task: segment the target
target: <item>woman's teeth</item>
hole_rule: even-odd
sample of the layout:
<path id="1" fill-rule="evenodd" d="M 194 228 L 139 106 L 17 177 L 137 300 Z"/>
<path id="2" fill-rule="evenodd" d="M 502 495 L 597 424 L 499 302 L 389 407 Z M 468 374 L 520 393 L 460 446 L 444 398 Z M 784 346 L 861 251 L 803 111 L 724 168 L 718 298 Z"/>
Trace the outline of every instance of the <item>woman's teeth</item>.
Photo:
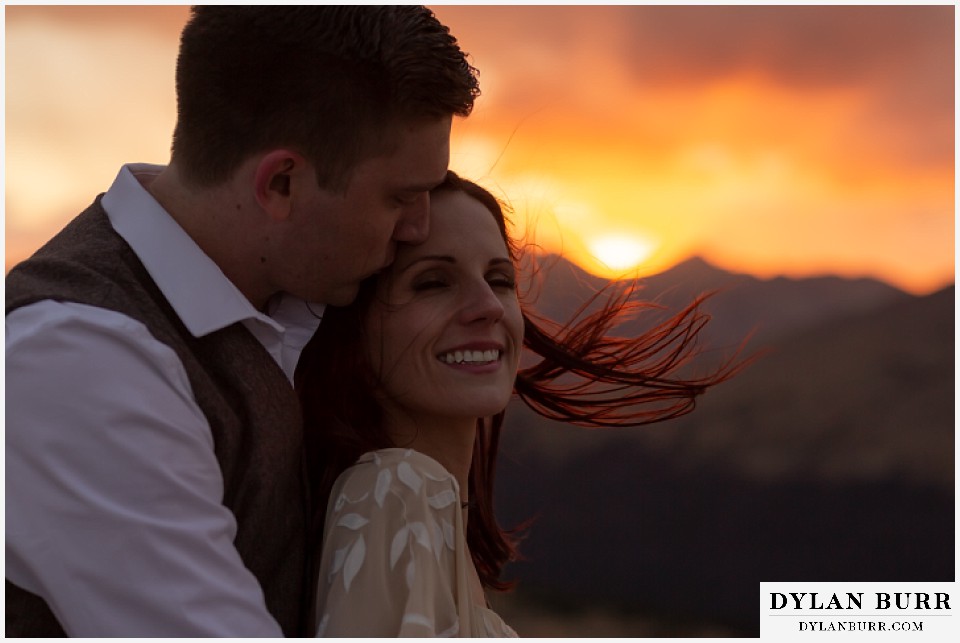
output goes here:
<path id="1" fill-rule="evenodd" d="M 500 356 L 500 350 L 495 350 L 473 351 L 467 350 L 465 351 L 452 351 L 438 356 L 439 360 L 448 364 L 461 363 L 477 364 L 494 362 L 498 360 Z"/>

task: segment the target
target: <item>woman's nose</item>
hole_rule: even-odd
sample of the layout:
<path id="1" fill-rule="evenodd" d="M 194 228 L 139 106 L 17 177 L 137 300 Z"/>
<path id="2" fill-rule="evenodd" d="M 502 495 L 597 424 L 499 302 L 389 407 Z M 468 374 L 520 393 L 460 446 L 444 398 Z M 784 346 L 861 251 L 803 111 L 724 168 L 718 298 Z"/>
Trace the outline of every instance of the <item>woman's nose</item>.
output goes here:
<path id="1" fill-rule="evenodd" d="M 481 283 L 472 284 L 465 289 L 461 314 L 461 321 L 467 324 L 482 321 L 493 323 L 499 321 L 504 315 L 505 309 L 500 299 L 488 283 L 485 280 Z"/>

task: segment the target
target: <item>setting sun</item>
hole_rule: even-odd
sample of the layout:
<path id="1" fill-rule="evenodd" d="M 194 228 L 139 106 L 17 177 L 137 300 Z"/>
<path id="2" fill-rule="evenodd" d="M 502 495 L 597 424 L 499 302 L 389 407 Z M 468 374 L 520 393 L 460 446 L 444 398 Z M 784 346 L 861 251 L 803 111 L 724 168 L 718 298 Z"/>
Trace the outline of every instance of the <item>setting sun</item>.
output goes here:
<path id="1" fill-rule="evenodd" d="M 609 235 L 596 238 L 588 242 L 588 248 L 592 255 L 609 270 L 617 272 L 624 272 L 636 269 L 652 254 L 656 247 L 654 241 L 631 234 L 629 235 Z"/>

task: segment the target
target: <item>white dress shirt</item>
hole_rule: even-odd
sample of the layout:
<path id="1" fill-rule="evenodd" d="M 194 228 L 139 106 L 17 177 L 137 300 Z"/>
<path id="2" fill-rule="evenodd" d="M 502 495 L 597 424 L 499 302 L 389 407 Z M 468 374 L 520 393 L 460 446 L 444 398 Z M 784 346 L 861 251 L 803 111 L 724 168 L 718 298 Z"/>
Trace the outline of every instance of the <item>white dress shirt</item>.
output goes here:
<path id="1" fill-rule="evenodd" d="M 282 636 L 279 626 L 267 610 L 257 579 L 244 565 L 233 544 L 236 528 L 234 516 L 222 503 L 223 483 L 208 422 L 195 400 L 184 368 L 172 349 L 154 338 L 143 324 L 118 313 L 81 304 L 42 301 L 16 310 L 6 317 L 6 576 L 10 581 L 45 598 L 68 634 L 81 637 Z M 199 337 L 240 321 L 263 344 L 291 380 L 300 352 L 318 326 L 322 307 L 285 295 L 273 302 L 268 315 L 260 314 L 141 185 L 137 177 L 159 173 L 161 166 L 125 165 L 101 202 L 115 230 L 126 240 L 191 333 Z"/>

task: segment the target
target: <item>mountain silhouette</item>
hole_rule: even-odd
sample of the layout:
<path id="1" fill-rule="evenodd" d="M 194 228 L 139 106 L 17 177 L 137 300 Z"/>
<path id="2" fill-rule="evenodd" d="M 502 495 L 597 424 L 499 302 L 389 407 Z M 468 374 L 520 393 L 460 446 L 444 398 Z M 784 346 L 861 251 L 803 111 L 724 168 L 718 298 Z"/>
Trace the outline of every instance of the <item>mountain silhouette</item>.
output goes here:
<path id="1" fill-rule="evenodd" d="M 641 278 L 637 283 L 637 298 L 665 306 L 664 315 L 677 311 L 701 295 L 711 294 L 701 308 L 713 318 L 703 336 L 717 346 L 737 345 L 750 334 L 756 342 L 765 343 L 854 313 L 872 310 L 885 304 L 909 299 L 911 295 L 876 279 L 827 276 L 799 279 L 784 277 L 762 279 L 746 274 L 729 272 L 716 267 L 700 257 L 693 257 L 661 273 Z M 539 259 L 538 282 L 532 289 L 530 297 L 534 306 L 550 318 L 563 323 L 583 302 L 612 282 L 595 276 L 559 256 L 548 255 Z M 642 321 L 620 329 L 626 333 L 635 332 L 644 326 Z"/>
<path id="2" fill-rule="evenodd" d="M 741 374 L 705 393 L 690 416 L 638 429 L 588 430 L 545 420 L 516 402 L 508 413 L 498 471 L 498 517 L 505 526 L 536 517 L 521 547 L 526 559 L 510 566 L 507 575 L 520 580 L 516 601 L 564 608 L 598 602 L 621 612 L 692 624 L 711 624 L 749 636 L 760 634 L 756 597 L 760 581 L 951 581 L 954 566 L 954 287 L 918 298 L 876 280 L 832 277 L 762 279 L 720 270 L 699 258 L 643 280 L 639 296 L 663 304 L 668 315 L 705 291 L 717 291 L 703 306 L 711 315 L 703 341 L 721 348 L 736 347 L 752 329 L 748 351 L 762 348 L 765 352 Z M 561 321 L 606 283 L 557 258 L 540 279 L 536 306 Z"/>

